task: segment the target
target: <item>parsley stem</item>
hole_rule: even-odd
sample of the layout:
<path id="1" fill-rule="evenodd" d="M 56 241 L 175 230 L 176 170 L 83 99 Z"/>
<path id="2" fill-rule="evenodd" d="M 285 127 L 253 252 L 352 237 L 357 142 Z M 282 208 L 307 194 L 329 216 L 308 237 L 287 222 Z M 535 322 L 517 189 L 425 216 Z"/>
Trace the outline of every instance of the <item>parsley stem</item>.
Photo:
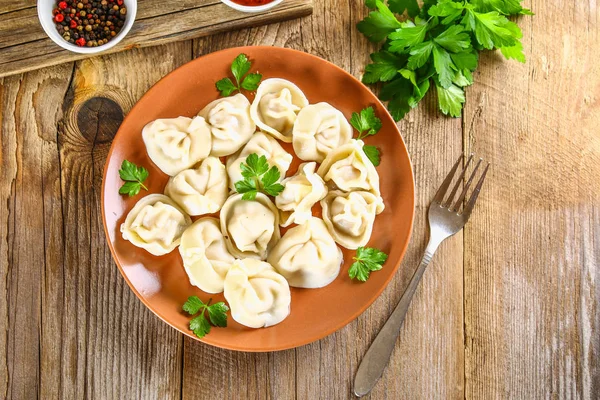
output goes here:
<path id="1" fill-rule="evenodd" d="M 148 190 L 148 188 L 141 182 L 139 182 L 142 188 L 146 190 L 147 192 Z"/>

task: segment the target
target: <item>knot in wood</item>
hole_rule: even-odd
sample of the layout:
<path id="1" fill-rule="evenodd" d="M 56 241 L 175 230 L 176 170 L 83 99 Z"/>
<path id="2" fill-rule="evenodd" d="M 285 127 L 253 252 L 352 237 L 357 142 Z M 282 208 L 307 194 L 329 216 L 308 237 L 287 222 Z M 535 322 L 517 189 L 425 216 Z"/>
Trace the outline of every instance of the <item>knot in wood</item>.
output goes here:
<path id="1" fill-rule="evenodd" d="M 105 97 L 92 97 L 84 102 L 79 109 L 77 113 L 77 126 L 82 135 L 90 142 L 97 144 L 109 142 L 113 139 L 118 129 L 124 118 L 121 106 L 113 100 Z"/>

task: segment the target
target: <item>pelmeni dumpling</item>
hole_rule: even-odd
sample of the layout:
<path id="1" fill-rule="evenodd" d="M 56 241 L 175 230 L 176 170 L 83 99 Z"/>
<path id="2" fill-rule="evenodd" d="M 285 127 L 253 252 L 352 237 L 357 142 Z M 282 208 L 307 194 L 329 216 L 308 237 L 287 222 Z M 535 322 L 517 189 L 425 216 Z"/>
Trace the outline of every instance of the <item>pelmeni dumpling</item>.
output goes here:
<path id="1" fill-rule="evenodd" d="M 220 215 L 221 230 L 225 238 L 227 247 L 231 254 L 238 258 L 253 258 L 265 260 L 268 252 L 280 238 L 278 210 L 268 197 L 262 193 L 258 193 L 255 200 L 242 200 L 242 194 L 235 194 L 229 197 L 223 206 Z"/>
<path id="2" fill-rule="evenodd" d="M 224 284 L 224 295 L 229 305 L 233 319 L 239 323 L 251 328 L 268 327 L 280 323 L 290 314 L 291 295 L 289 285 L 285 278 L 281 275 L 267 262 L 247 258 L 239 260 L 235 260 L 226 276 Z"/>
<path id="3" fill-rule="evenodd" d="M 327 188 L 319 175 L 315 173 L 316 166 L 315 162 L 301 164 L 296 174 L 283 180 L 284 189 L 275 199 L 276 206 L 281 210 L 281 226 L 286 227 L 293 223 L 300 224 L 304 223 L 312 217 L 312 206 L 319 201 L 324 198 L 327 192 Z"/>
<path id="4" fill-rule="evenodd" d="M 276 166 L 281 173 L 280 180 L 284 178 L 287 171 L 292 161 L 293 156 L 286 152 L 274 138 L 261 132 L 257 132 L 240 151 L 228 158 L 227 163 L 227 170 L 230 181 L 229 184 L 233 190 L 237 181 L 243 180 L 240 167 L 241 163 L 246 161 L 247 156 L 255 152 L 259 157 L 264 155 L 271 166 Z"/>
<path id="5" fill-rule="evenodd" d="M 302 224 L 287 231 L 270 253 L 267 261 L 282 275 L 286 278 L 290 286 L 304 288 L 319 288 L 328 285 L 338 276 L 343 258 L 343 254 L 334 241 L 325 224 L 321 219 L 313 217 Z"/>
<path id="6" fill-rule="evenodd" d="M 204 117 L 210 126 L 210 130 L 212 134 L 212 149 L 210 155 L 219 157 L 232 154 L 239 150 L 251 137 L 256 130 L 256 126 L 250 115 L 250 103 L 244 95 L 239 93 L 233 96 L 218 99 L 210 103 L 197 114 Z"/>
<path id="7" fill-rule="evenodd" d="M 352 128 L 347 120 L 341 112 L 329 104 L 321 101 L 320 103 L 308 105 L 299 112 L 293 127 L 293 145 L 296 155 L 302 160 L 322 162 L 329 153 L 335 149 L 349 142 L 352 137 Z"/>
<path id="8" fill-rule="evenodd" d="M 124 239 L 156 256 L 160 256 L 169 253 L 179 245 L 181 236 L 184 231 L 192 222 L 189 216 L 182 210 L 167 196 L 160 194 L 151 194 L 140 199 L 129 213 L 120 228 Z"/>
<path id="9" fill-rule="evenodd" d="M 214 218 L 201 218 L 186 229 L 181 238 L 181 243 L 179 249 L 183 262 L 185 270 L 189 278 L 191 284 L 208 293 L 219 293 L 223 291 L 225 277 L 235 259 L 227 250 L 223 236 L 221 232 L 218 219 Z"/>
<path id="10" fill-rule="evenodd" d="M 218 212 L 221 207 L 227 198 L 228 193 L 227 174 L 224 166 L 218 158 L 214 157 L 207 157 L 198 168 L 185 170 L 170 178 L 165 188 L 165 194 L 175 201 L 184 211 L 190 215 L 200 215 Z"/>
<path id="11" fill-rule="evenodd" d="M 317 172 L 325 182 L 332 182 L 339 189 L 346 192 L 361 190 L 368 191 L 374 194 L 378 198 L 377 207 L 377 213 L 383 212 L 384 204 L 380 193 L 379 176 L 373 164 L 367 157 L 363 150 L 364 143 L 360 140 L 352 140 L 347 144 L 342 146 L 329 153 L 319 168 Z"/>
<path id="12" fill-rule="evenodd" d="M 256 96 L 251 106 L 250 111 L 251 117 L 259 128 L 263 131 L 267 132 L 278 139 L 288 143 L 292 142 L 292 130 L 298 114 L 302 108 L 306 107 L 309 103 L 303 92 L 293 83 L 284 79 L 274 78 L 263 80 L 257 90 Z"/>
<path id="13" fill-rule="evenodd" d="M 195 164 L 208 156 L 211 148 L 211 136 L 210 129 L 204 118 L 200 117 L 189 118 L 185 117 L 176 117 L 178 118 L 158 119 L 149 123 L 142 129 L 142 136 L 149 156 L 156 166 L 169 175 L 173 176 L 185 169 L 191 168 Z"/>
<path id="14" fill-rule="evenodd" d="M 330 191 L 324 199 L 320 202 L 322 207 L 322 217 L 329 231 L 336 242 L 347 249 L 356 249 L 361 246 L 365 246 L 370 239 L 377 210 L 379 204 L 379 200 L 376 196 L 369 192 L 361 191 L 348 192 L 336 191 Z"/>

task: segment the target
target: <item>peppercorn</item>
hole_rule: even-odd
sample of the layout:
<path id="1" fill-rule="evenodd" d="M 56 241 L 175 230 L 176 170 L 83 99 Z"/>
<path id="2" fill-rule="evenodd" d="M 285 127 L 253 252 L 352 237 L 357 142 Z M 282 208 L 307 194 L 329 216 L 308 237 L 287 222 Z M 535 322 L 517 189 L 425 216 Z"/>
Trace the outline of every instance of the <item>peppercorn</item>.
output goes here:
<path id="1" fill-rule="evenodd" d="M 86 12 L 84 11 L 80 11 L 79 15 L 82 17 L 85 17 L 86 16 Z"/>
<path id="2" fill-rule="evenodd" d="M 86 25 L 85 28 L 86 31 L 89 32 L 92 30 L 92 26 L 90 25 Z"/>
<path id="3" fill-rule="evenodd" d="M 77 27 L 77 23 L 74 19 L 70 19 L 70 28 L 75 28 Z"/>
<path id="4" fill-rule="evenodd" d="M 122 15 L 126 15 L 127 11 L 128 10 L 124 7 L 120 9 L 120 14 Z"/>
<path id="5" fill-rule="evenodd" d="M 64 16 L 61 14 L 56 14 L 54 18 L 55 22 L 59 23 L 63 21 L 64 20 Z"/>
<path id="6" fill-rule="evenodd" d="M 83 3 L 77 3 L 77 8 L 82 9 L 83 7 Z"/>

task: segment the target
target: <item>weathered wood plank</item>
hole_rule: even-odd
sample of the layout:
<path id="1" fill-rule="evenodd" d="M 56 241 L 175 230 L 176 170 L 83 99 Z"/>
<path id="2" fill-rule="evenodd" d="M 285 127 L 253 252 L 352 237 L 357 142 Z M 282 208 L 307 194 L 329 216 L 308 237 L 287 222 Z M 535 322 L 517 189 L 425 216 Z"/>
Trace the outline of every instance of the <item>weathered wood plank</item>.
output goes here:
<path id="1" fill-rule="evenodd" d="M 312 0 L 287 0 L 272 10 L 262 13 L 243 13 L 232 9 L 219 1 L 213 0 L 203 0 L 195 2 L 188 0 L 182 3 L 153 0 L 147 0 L 148 4 L 141 1 L 138 5 L 139 13 L 131 30 L 121 43 L 102 54 L 108 54 L 118 52 L 135 47 L 145 47 L 190 39 L 221 32 L 304 16 L 312 13 Z M 10 13 L 0 14 L 0 77 L 57 64 L 88 58 L 89 55 L 76 54 L 63 49 L 54 43 L 45 35 L 37 18 L 36 8 L 28 8 Z"/>
<path id="2" fill-rule="evenodd" d="M 600 392 L 600 188 L 597 182 L 600 175 L 600 147 L 598 101 L 600 94 L 600 32 L 598 25 L 600 10 L 594 2 L 547 2 L 533 1 L 531 7 L 536 16 L 518 20 L 523 29 L 527 64 L 504 61 L 496 54 L 483 54 L 473 88 L 469 88 L 464 118 L 464 138 L 466 150 L 475 152 L 492 161 L 493 166 L 479 201 L 479 210 L 465 230 L 465 343 L 466 395 L 471 398 L 525 398 L 529 399 L 568 398 L 594 399 Z"/>
<path id="3" fill-rule="evenodd" d="M 51 253 L 59 257 L 62 246 L 62 234 L 53 239 L 50 234 L 52 227 L 60 227 L 60 213 L 56 214 L 56 209 L 46 207 L 48 203 L 43 201 L 52 195 L 54 180 L 58 175 L 58 155 L 56 149 L 56 123 L 60 115 L 60 103 L 68 85 L 71 66 L 67 65 L 31 74 L 5 79 L 2 83 L 3 100 L 2 105 L 2 195 L 3 199 L 2 226 L 3 245 L 8 247 L 2 251 L 3 287 L 2 294 L 6 301 L 1 302 L 8 307 L 7 320 L 2 324 L 3 362 L 7 369 L 7 375 L 3 376 L 3 394 L 11 398 L 35 398 L 40 388 L 41 374 L 40 370 L 43 323 L 45 319 L 43 284 L 46 276 L 46 267 L 56 260 Z"/>

